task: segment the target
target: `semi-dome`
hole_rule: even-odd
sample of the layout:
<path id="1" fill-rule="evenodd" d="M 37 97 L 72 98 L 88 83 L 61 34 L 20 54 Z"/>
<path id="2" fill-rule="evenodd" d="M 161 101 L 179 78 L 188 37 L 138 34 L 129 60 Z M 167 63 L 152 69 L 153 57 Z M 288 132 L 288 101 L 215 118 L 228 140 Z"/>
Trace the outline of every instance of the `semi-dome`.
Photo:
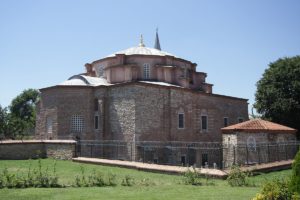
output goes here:
<path id="1" fill-rule="evenodd" d="M 57 85 L 66 86 L 66 85 L 81 86 L 93 86 L 108 85 L 112 85 L 108 83 L 106 79 L 98 77 L 93 77 L 82 75 L 74 75 L 67 80 Z"/>

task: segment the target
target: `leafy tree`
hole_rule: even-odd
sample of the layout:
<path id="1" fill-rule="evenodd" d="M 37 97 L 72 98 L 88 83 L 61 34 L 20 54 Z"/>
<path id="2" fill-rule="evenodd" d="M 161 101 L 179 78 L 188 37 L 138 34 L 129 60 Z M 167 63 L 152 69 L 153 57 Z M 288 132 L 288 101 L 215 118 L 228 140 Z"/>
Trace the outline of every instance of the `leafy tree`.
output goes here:
<path id="1" fill-rule="evenodd" d="M 13 130 L 11 131 L 16 135 L 20 135 L 22 136 L 27 135 L 31 132 L 32 132 L 35 126 L 36 110 L 35 108 L 37 103 L 39 99 L 39 94 L 38 90 L 32 89 L 29 89 L 25 90 L 19 95 L 15 98 L 13 100 L 9 108 L 10 110 L 10 123 Z"/>
<path id="2" fill-rule="evenodd" d="M 296 193 L 300 194 L 300 150 L 299 150 L 295 157 L 294 161 L 292 165 L 292 174 L 290 186 L 292 192 L 296 192 Z"/>
<path id="3" fill-rule="evenodd" d="M 6 130 L 7 130 L 8 117 L 7 108 L 2 108 L 1 104 L 0 106 L 0 139 L 6 138 L 5 137 L 6 133 L 7 134 Z"/>
<path id="4" fill-rule="evenodd" d="M 270 120 L 274 122 L 283 124 L 300 130 L 300 56 L 296 56 L 291 58 L 283 58 L 269 64 L 269 68 L 265 70 L 263 76 L 257 83 L 257 90 L 255 95 L 256 99 L 254 106 L 263 118 Z"/>

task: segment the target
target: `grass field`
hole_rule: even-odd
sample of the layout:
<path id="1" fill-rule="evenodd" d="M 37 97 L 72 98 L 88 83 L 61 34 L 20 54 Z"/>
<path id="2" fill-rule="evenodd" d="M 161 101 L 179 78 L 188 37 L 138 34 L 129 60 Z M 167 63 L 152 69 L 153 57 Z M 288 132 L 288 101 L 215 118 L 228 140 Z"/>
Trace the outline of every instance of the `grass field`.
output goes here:
<path id="1" fill-rule="evenodd" d="M 25 199 L 31 200 L 36 199 L 54 199 L 58 200 L 63 199 L 77 200 L 78 199 L 107 199 L 112 200 L 117 199 L 152 200 L 157 199 L 164 200 L 189 199 L 187 200 L 200 199 L 210 200 L 208 199 L 236 200 L 251 199 L 260 190 L 259 186 L 267 179 L 289 176 L 292 170 L 287 170 L 259 175 L 251 178 L 251 182 L 255 183 L 256 187 L 230 187 L 225 180 L 209 180 L 215 185 L 205 185 L 205 179 L 203 179 L 204 186 L 183 185 L 181 176 L 145 172 L 128 169 L 88 164 L 84 164 L 74 163 L 70 161 L 57 161 L 56 166 L 60 182 L 70 186 L 73 183 L 76 175 L 80 175 L 81 171 L 79 166 L 83 166 L 87 174 L 92 172 L 93 170 L 100 171 L 104 173 L 112 173 L 117 175 L 118 185 L 115 187 L 90 187 L 76 188 L 72 187 L 60 188 L 38 188 L 16 189 L 0 189 L 0 200 L 12 200 L 16 199 L 20 200 Z M 0 163 L 0 171 L 6 167 L 9 171 L 19 173 L 27 173 L 30 163 L 33 167 L 37 167 L 38 160 L 28 160 L 16 161 L 2 160 Z M 127 175 L 133 176 L 137 184 L 131 187 L 125 186 L 121 186 L 121 180 Z M 51 159 L 42 159 L 42 165 L 44 168 L 49 167 L 50 171 L 55 161 Z M 150 186 L 138 184 L 144 179 L 149 179 Z"/>

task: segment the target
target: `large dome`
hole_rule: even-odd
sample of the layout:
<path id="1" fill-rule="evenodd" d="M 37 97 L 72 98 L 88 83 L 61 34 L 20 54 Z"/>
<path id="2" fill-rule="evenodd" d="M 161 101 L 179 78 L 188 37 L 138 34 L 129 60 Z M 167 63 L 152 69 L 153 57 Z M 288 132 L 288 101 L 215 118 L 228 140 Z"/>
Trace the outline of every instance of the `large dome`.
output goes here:
<path id="1" fill-rule="evenodd" d="M 153 48 L 151 48 L 143 46 L 136 46 L 138 47 L 133 47 L 123 50 L 116 52 L 107 56 L 108 57 L 112 57 L 116 56 L 116 54 L 134 55 L 146 55 L 163 56 L 171 56 L 176 57 L 176 56 L 171 54 L 167 52 L 161 51 L 157 49 Z"/>

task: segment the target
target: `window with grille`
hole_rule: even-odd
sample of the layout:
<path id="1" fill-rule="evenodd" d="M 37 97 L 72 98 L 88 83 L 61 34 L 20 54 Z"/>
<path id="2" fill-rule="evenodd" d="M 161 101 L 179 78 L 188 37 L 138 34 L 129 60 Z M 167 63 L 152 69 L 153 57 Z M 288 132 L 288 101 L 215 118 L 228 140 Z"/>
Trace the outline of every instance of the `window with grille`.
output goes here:
<path id="1" fill-rule="evenodd" d="M 184 127 L 184 113 L 178 113 L 178 127 L 179 129 L 183 129 Z"/>
<path id="2" fill-rule="evenodd" d="M 145 63 L 143 66 L 143 69 L 144 79 L 149 79 L 150 77 L 150 64 L 149 63 Z"/>
<path id="3" fill-rule="evenodd" d="M 48 117 L 46 121 L 46 124 L 47 130 L 46 130 L 48 134 L 52 134 L 53 130 L 53 121 L 51 117 Z"/>
<path id="4" fill-rule="evenodd" d="M 74 132 L 82 132 L 84 127 L 84 120 L 83 116 L 79 115 L 73 115 L 71 119 L 71 131 Z"/>
<path id="5" fill-rule="evenodd" d="M 206 131 L 207 131 L 208 127 L 207 115 L 206 117 L 206 115 L 202 115 L 201 118 L 201 130 Z"/>

